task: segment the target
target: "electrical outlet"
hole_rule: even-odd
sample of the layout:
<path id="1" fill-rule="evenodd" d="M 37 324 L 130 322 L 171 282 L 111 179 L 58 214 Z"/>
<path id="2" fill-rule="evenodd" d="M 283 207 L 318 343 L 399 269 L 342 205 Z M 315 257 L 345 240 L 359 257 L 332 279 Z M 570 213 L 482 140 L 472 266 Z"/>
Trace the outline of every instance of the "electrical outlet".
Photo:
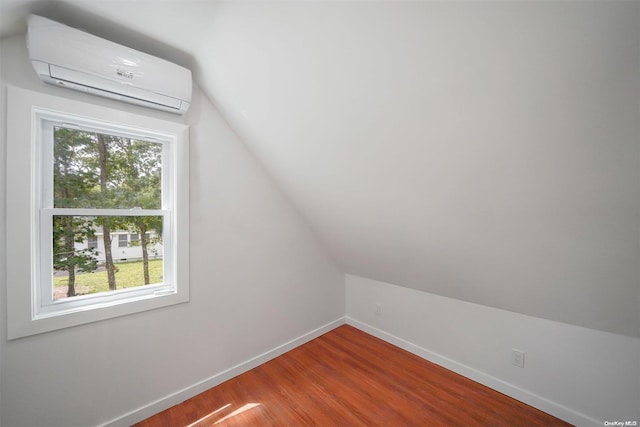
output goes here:
<path id="1" fill-rule="evenodd" d="M 375 303 L 375 313 L 376 315 L 380 315 L 382 314 L 382 310 L 381 305 L 380 303 Z"/>
<path id="2" fill-rule="evenodd" d="M 517 367 L 524 368 L 525 354 L 522 350 L 512 349 L 511 360 L 512 364 Z"/>

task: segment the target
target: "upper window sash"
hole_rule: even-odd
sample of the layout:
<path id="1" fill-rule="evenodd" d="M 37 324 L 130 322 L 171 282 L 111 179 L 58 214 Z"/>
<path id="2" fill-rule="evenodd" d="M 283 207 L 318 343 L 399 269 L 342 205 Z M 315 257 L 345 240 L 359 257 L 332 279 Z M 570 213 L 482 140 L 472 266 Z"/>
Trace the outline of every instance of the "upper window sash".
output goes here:
<path id="1" fill-rule="evenodd" d="M 36 175 L 39 171 L 40 177 L 34 190 L 34 197 L 36 204 L 36 208 L 54 208 L 53 184 L 54 180 L 54 130 L 56 126 L 94 133 L 140 140 L 162 144 L 161 204 L 161 209 L 172 209 L 174 173 L 171 145 L 176 143 L 175 135 L 164 134 L 154 131 L 141 130 L 114 124 L 80 118 L 44 110 L 34 109 L 34 125 L 39 128 L 32 134 L 41 136 L 37 143 L 42 144 L 41 150 L 36 150 L 34 161 Z"/>

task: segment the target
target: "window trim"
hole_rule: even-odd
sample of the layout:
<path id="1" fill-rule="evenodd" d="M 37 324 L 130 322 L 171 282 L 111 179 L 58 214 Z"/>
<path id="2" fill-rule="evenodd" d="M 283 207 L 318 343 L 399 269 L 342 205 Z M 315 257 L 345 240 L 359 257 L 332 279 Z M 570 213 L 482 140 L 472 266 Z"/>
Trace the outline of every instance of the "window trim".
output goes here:
<path id="1" fill-rule="evenodd" d="M 7 85 L 7 158 L 12 159 L 7 164 L 7 176 L 11 178 L 12 185 L 7 186 L 7 242 L 21 235 L 30 235 L 29 240 L 7 251 L 7 284 L 8 338 L 12 339 L 158 308 L 189 301 L 189 168 L 188 126 L 181 123 L 131 113 L 101 106 L 27 90 Z M 38 241 L 40 223 L 36 200 L 42 200 L 42 185 L 37 181 L 44 165 L 37 155 L 37 114 L 48 114 L 72 117 L 85 123 L 109 123 L 109 129 L 120 129 L 131 137 L 131 129 L 139 129 L 145 133 L 174 135 L 173 154 L 170 159 L 173 173 L 167 176 L 174 191 L 172 210 L 167 236 L 173 243 L 173 247 L 164 250 L 165 262 L 171 262 L 174 267 L 171 280 L 175 287 L 175 291 L 159 290 L 154 293 L 139 296 L 133 291 L 125 289 L 113 292 L 129 295 L 126 301 L 104 301 L 85 307 L 51 315 L 38 315 L 36 282 L 40 267 L 36 262 L 41 245 Z M 75 213 L 82 210 L 71 209 Z"/>

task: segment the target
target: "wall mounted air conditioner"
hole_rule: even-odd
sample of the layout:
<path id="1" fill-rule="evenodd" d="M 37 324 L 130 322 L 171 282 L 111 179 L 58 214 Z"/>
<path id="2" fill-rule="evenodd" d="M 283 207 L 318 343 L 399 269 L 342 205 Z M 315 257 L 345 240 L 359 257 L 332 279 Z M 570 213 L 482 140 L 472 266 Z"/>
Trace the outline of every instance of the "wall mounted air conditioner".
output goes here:
<path id="1" fill-rule="evenodd" d="M 27 44 L 31 61 L 39 77 L 47 83 L 143 106 L 181 114 L 187 111 L 191 102 L 192 90 L 192 78 L 190 70 L 169 62 L 36 15 L 30 15 L 28 22 Z"/>

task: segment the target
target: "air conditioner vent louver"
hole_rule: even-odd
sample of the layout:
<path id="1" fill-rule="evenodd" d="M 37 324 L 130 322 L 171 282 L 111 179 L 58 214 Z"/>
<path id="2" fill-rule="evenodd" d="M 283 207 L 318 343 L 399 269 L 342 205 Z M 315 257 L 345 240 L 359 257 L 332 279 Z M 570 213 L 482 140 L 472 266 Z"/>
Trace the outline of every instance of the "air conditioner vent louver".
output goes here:
<path id="1" fill-rule="evenodd" d="M 192 90 L 192 78 L 190 70 L 169 62 L 64 25 L 36 15 L 31 15 L 28 22 L 29 26 L 27 41 L 30 59 L 39 77 L 47 83 L 142 106 L 182 114 L 187 111 L 191 102 Z"/>

